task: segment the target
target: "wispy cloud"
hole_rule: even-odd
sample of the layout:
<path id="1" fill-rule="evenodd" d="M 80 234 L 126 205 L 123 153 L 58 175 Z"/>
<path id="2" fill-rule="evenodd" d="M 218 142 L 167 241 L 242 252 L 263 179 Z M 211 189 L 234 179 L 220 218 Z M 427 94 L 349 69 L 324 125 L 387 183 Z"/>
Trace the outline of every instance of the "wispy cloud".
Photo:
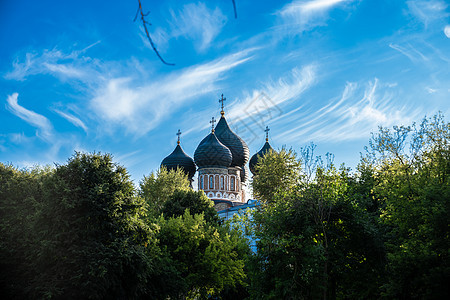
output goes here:
<path id="1" fill-rule="evenodd" d="M 123 154 L 119 154 L 119 155 L 114 157 L 114 160 L 119 162 L 119 163 L 128 167 L 130 167 L 140 163 L 142 163 L 143 156 L 136 155 L 142 152 L 141 150 L 138 150 L 127 153 Z"/>
<path id="2" fill-rule="evenodd" d="M 285 102 L 296 99 L 307 89 L 313 84 L 316 78 L 316 66 L 312 64 L 301 68 L 293 68 L 289 74 L 280 78 L 275 81 L 272 80 L 265 83 L 263 85 L 260 89 L 254 90 L 250 93 L 241 101 L 238 100 L 231 108 L 228 114 L 231 118 L 239 119 L 246 118 L 251 118 L 256 115 L 263 115 L 277 107 L 276 110 L 281 110 L 280 106 Z"/>
<path id="3" fill-rule="evenodd" d="M 337 142 L 355 140 L 363 138 L 368 138 L 368 133 L 377 129 L 379 125 L 388 126 L 403 124 L 408 124 L 420 117 L 419 111 L 403 105 L 394 104 L 392 100 L 394 96 L 392 92 L 389 84 L 382 84 L 376 79 L 361 86 L 356 83 L 347 83 L 341 96 L 318 110 L 296 115 L 289 119 L 281 119 L 279 123 L 289 128 L 288 130 L 284 130 L 282 134 L 277 135 L 275 139 L 282 140 L 286 142 L 294 142 L 299 140 L 316 142 L 320 141 Z M 293 127 L 292 124 L 299 124 Z"/>
<path id="4" fill-rule="evenodd" d="M 66 54 L 56 49 L 49 51 L 27 53 L 23 62 L 16 61 L 13 65 L 13 69 L 5 77 L 9 79 L 24 80 L 30 76 L 38 74 L 49 74 L 62 80 L 69 77 L 76 78 L 78 82 L 70 81 L 76 89 L 80 89 L 79 82 L 83 85 L 82 89 L 89 101 L 88 110 L 82 109 L 89 119 L 100 125 L 100 131 L 111 133 L 118 129 L 139 136 L 158 126 L 164 118 L 178 108 L 186 104 L 196 96 L 204 94 L 216 88 L 218 83 L 225 78 L 225 73 L 252 58 L 251 53 L 257 48 L 251 48 L 227 55 L 212 61 L 171 72 L 167 75 L 162 75 L 149 81 L 146 74 L 141 73 L 146 69 L 142 63 L 132 59 L 121 63 L 113 62 L 101 62 L 81 54 L 97 43 L 79 51 L 73 51 Z M 87 125 L 81 119 L 62 110 L 55 110 L 59 115 L 78 127 L 87 132 Z"/>
<path id="5" fill-rule="evenodd" d="M 446 9 L 448 6 L 448 4 L 442 1 L 438 0 L 415 0 L 413 1 L 407 1 L 408 9 L 409 7 L 409 12 L 427 27 L 430 24 L 435 21 L 444 19 L 449 15 L 446 13 Z"/>
<path id="6" fill-rule="evenodd" d="M 170 39 L 176 39 L 181 37 L 192 40 L 197 51 L 202 52 L 209 48 L 211 44 L 220 33 L 227 21 L 227 18 L 217 6 L 215 9 L 210 9 L 203 3 L 199 2 L 198 4 L 191 3 L 185 5 L 177 11 L 171 10 L 171 19 L 169 22 L 170 29 L 166 30 L 161 28 L 156 28 L 152 35 L 159 47 L 165 48 Z"/>
<path id="7" fill-rule="evenodd" d="M 437 92 L 437 90 L 430 87 L 425 87 L 426 91 L 430 94 L 432 94 Z"/>
<path id="8" fill-rule="evenodd" d="M 80 119 L 73 115 L 65 112 L 63 112 L 57 109 L 54 109 L 55 112 L 62 117 L 74 125 L 78 127 L 83 129 L 86 133 L 88 131 L 87 127 L 84 123 L 84 122 L 80 120 Z"/>
<path id="9" fill-rule="evenodd" d="M 242 98 L 233 99 L 232 105 L 226 108 L 226 117 L 229 125 L 250 145 L 256 136 L 257 132 L 262 132 L 265 126 L 273 122 L 280 116 L 286 116 L 283 105 L 294 101 L 298 101 L 301 94 L 313 85 L 316 80 L 316 66 L 312 64 L 301 68 L 294 68 L 287 74 L 275 80 L 269 80 L 261 84 L 261 88 L 248 91 L 242 91 Z M 195 109 L 197 110 L 189 113 L 189 121 L 185 122 L 181 125 L 185 128 L 184 135 L 204 130 L 209 126 L 206 118 L 211 114 L 210 110 Z"/>
<path id="10" fill-rule="evenodd" d="M 407 57 L 413 62 L 423 61 L 427 61 L 430 59 L 422 53 L 411 45 L 412 44 L 407 44 L 405 48 L 399 45 L 390 43 L 392 44 L 389 44 L 389 47 L 399 52 Z"/>
<path id="11" fill-rule="evenodd" d="M 196 96 L 204 94 L 216 88 L 216 84 L 222 79 L 225 72 L 251 59 L 250 53 L 253 49 L 249 49 L 225 56 L 214 61 L 180 70 L 153 82 L 136 85 L 130 77 L 113 78 L 105 81 L 95 92 L 90 106 L 102 120 L 108 121 L 115 125 L 120 124 L 129 132 L 139 135 L 146 133 L 157 126 L 165 117 L 178 108 L 184 105 Z"/>
<path id="12" fill-rule="evenodd" d="M 9 79 L 21 81 L 25 80 L 29 76 L 40 74 L 48 74 L 63 79 L 69 78 L 72 79 L 84 79 L 87 77 L 95 77 L 97 65 L 96 61 L 82 55 L 83 53 L 100 42 L 98 41 L 81 50 L 75 50 L 69 53 L 66 53 L 56 48 L 50 50 L 46 49 L 41 53 L 36 52 L 26 53 L 25 57 L 22 61 L 17 57 L 12 64 L 13 69 L 4 75 L 4 79 Z"/>
<path id="13" fill-rule="evenodd" d="M 286 5 L 279 11 L 277 13 L 281 20 L 285 29 L 292 33 L 300 33 L 311 29 L 318 26 L 323 26 L 328 17 L 328 11 L 334 7 L 354 1 L 348 0 L 313 0 L 309 1 L 297 0 Z"/>
<path id="14" fill-rule="evenodd" d="M 12 113 L 18 117 L 25 121 L 31 125 L 38 128 L 40 133 L 40 137 L 48 141 L 52 136 L 53 127 L 50 121 L 44 116 L 23 107 L 18 104 L 18 93 L 14 93 L 7 97 L 7 109 Z"/>

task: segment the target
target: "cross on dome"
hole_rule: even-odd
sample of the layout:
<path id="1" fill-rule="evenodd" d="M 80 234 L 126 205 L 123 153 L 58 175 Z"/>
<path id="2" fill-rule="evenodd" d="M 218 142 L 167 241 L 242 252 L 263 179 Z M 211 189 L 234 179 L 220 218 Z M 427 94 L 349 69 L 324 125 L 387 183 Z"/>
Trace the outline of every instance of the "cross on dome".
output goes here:
<path id="1" fill-rule="evenodd" d="M 213 116 L 210 122 L 212 125 L 212 133 L 214 133 L 214 126 L 216 121 L 214 117 Z"/>
<path id="2" fill-rule="evenodd" d="M 224 109 L 223 111 L 224 107 L 224 101 L 227 99 L 223 97 L 223 93 L 221 96 L 221 100 L 220 98 L 219 101 L 221 104 L 221 114 L 223 117 L 224 113 Z"/>
<path id="3" fill-rule="evenodd" d="M 266 133 L 266 141 L 268 141 L 268 134 L 270 130 L 268 126 L 267 125 L 265 130 L 264 130 Z"/>
<path id="4" fill-rule="evenodd" d="M 178 131 L 176 134 L 178 137 L 177 143 L 179 146 L 180 142 L 180 136 L 182 133 L 179 128 Z"/>

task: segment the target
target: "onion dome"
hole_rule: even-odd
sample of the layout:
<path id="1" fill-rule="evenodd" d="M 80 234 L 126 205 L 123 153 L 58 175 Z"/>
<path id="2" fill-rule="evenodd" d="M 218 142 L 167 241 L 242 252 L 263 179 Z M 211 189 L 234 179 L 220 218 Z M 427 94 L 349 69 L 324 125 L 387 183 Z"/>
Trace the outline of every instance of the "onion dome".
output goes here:
<path id="1" fill-rule="evenodd" d="M 232 161 L 232 154 L 230 150 L 224 145 L 219 141 L 214 132 L 213 128 L 212 132 L 201 141 L 194 154 L 194 159 L 196 164 L 199 168 L 212 167 L 221 167 L 225 168 L 229 167 Z M 215 120 L 214 119 L 210 122 L 214 124 Z"/>
<path id="2" fill-rule="evenodd" d="M 269 150 L 273 150 L 268 141 L 268 133 L 270 129 L 269 129 L 267 125 L 265 130 L 266 134 L 266 141 L 262 148 L 255 154 L 251 157 L 249 164 L 250 171 L 251 171 L 254 176 L 256 174 L 255 167 L 257 164 L 261 156 L 262 158 Z"/>
<path id="3" fill-rule="evenodd" d="M 224 144 L 228 148 L 229 148 L 232 154 L 232 159 L 231 166 L 235 167 L 236 166 L 242 166 L 246 164 L 249 158 L 249 151 L 248 147 L 244 141 L 230 129 L 225 118 L 223 113 L 215 129 L 215 133 L 220 142 Z"/>
<path id="4" fill-rule="evenodd" d="M 161 166 L 165 167 L 169 170 L 180 168 L 184 170 L 190 180 L 191 180 L 194 175 L 196 171 L 196 166 L 193 159 L 186 154 L 183 150 L 180 145 L 180 141 L 179 137 L 181 134 L 180 130 L 178 130 L 178 140 L 177 145 L 173 152 L 162 161 Z"/>

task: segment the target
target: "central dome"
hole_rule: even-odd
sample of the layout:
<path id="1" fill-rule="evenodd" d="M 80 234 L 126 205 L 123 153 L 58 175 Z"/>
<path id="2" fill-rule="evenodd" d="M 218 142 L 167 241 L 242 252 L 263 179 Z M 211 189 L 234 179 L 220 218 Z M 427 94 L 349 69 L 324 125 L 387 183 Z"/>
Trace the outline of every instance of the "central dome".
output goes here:
<path id="1" fill-rule="evenodd" d="M 231 151 L 232 155 L 232 159 L 231 166 L 234 167 L 240 167 L 245 165 L 249 159 L 249 151 L 248 147 L 244 141 L 237 135 L 231 130 L 224 116 L 222 115 L 215 129 L 215 133 L 220 142 L 224 145 Z"/>
<path id="2" fill-rule="evenodd" d="M 219 141 L 213 131 L 201 141 L 194 154 L 194 160 L 196 164 L 199 168 L 210 167 L 229 167 L 232 162 L 232 154 L 228 148 Z"/>

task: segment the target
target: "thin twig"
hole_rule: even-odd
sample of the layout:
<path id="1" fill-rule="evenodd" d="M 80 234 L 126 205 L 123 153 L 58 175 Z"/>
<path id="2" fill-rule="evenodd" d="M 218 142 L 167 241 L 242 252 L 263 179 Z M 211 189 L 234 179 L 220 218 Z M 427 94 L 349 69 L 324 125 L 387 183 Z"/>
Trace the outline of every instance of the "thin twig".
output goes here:
<path id="1" fill-rule="evenodd" d="M 237 19 L 237 12 L 235 0 L 232 0 L 232 1 L 234 12 L 235 19 Z"/>
<path id="2" fill-rule="evenodd" d="M 166 62 L 159 53 L 149 33 L 147 26 L 147 24 L 151 24 L 145 20 L 145 16 L 149 15 L 147 14 L 149 13 L 145 14 L 144 15 L 141 3 L 141 0 L 138 0 L 139 4 L 138 12 L 137 12 L 134 20 L 136 20 L 139 12 L 141 16 L 142 23 L 144 27 L 146 35 L 151 45 L 151 46 L 158 57 L 163 63 L 167 65 L 173 66 L 176 64 Z"/>

